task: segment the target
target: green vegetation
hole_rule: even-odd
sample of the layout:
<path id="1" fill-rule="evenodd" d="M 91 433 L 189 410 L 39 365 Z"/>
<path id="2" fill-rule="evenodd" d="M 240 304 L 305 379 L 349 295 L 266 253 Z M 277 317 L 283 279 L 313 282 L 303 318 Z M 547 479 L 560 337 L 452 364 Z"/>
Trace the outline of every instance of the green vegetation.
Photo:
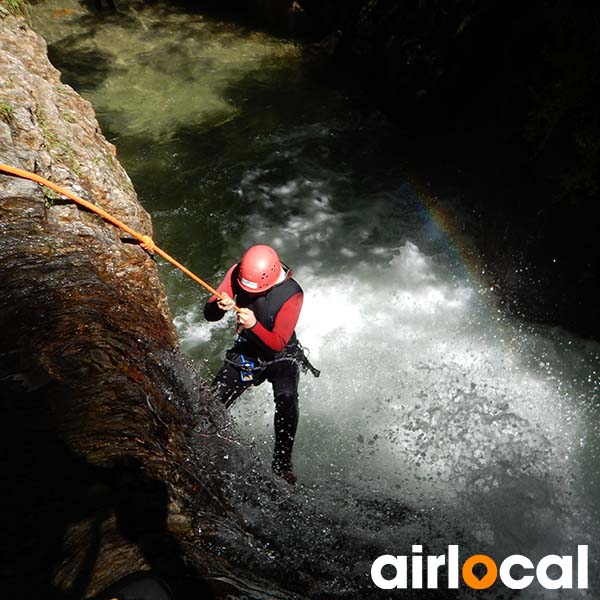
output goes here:
<path id="1" fill-rule="evenodd" d="M 52 207 L 56 201 L 61 200 L 63 197 L 52 189 L 44 187 L 44 199 L 45 207 L 48 208 Z"/>
<path id="2" fill-rule="evenodd" d="M 70 169 L 77 177 L 81 176 L 81 168 L 74 151 L 69 145 L 58 137 L 56 133 L 49 128 L 42 108 L 38 106 L 34 112 L 37 123 L 44 137 L 48 149 L 53 156 L 59 155 L 62 163 Z"/>
<path id="3" fill-rule="evenodd" d="M 29 8 L 30 6 L 28 0 L 0 0 L 0 5 L 4 6 L 10 13 L 16 16 L 27 17 L 29 14 Z"/>
<path id="4" fill-rule="evenodd" d="M 8 121 L 13 114 L 14 110 L 13 106 L 9 103 L 5 101 L 0 101 L 0 118 L 1 118 Z"/>
<path id="5" fill-rule="evenodd" d="M 38 106 L 35 111 L 35 117 L 49 149 L 58 148 L 67 151 L 69 150 L 65 143 L 60 141 L 55 133 L 48 127 L 45 115 L 42 109 Z"/>

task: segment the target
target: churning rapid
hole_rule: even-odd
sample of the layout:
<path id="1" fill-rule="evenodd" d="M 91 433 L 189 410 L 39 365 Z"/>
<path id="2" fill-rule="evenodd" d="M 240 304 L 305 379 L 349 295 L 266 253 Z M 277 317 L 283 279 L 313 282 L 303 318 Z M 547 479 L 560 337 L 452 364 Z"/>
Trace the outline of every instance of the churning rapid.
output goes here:
<path id="1" fill-rule="evenodd" d="M 493 305 L 493 292 L 483 287 L 479 266 L 460 248 L 449 224 L 404 175 L 393 128 L 382 116 L 367 117 L 348 96 L 356 92 L 312 60 L 305 59 L 296 45 L 161 5 L 123 5 L 120 15 L 91 16 L 76 3 L 56 0 L 35 6 L 34 25 L 49 40 L 51 57 L 72 85 L 92 102 L 155 224 L 157 242 L 211 282 L 218 283 L 229 265 L 254 243 L 273 244 L 305 290 L 305 303 L 297 331 L 322 377 L 303 376 L 300 388 L 301 419 L 293 458 L 302 487 L 272 495 L 261 483 L 254 499 L 239 497 L 239 507 L 256 539 L 254 555 L 243 557 L 267 577 L 287 569 L 317 597 L 376 596 L 368 571 L 379 554 L 410 554 L 411 544 L 424 544 L 426 553 L 444 552 L 447 544 L 460 544 L 463 552 L 486 552 L 500 560 L 508 554 L 524 554 L 534 561 L 547 554 L 575 555 L 577 544 L 590 544 L 590 586 L 597 585 L 599 516 L 597 510 L 600 456 L 597 401 L 599 347 L 555 328 L 534 326 L 509 317 Z M 208 379 L 215 372 L 236 328 L 231 320 L 209 325 L 201 316 L 206 295 L 178 273 L 164 266 L 162 271 L 183 347 Z M 233 410 L 240 435 L 268 464 L 272 445 L 273 405 L 268 384 L 244 394 Z M 579 597 L 576 590 L 550 592 L 531 586 L 518 597 Z"/>

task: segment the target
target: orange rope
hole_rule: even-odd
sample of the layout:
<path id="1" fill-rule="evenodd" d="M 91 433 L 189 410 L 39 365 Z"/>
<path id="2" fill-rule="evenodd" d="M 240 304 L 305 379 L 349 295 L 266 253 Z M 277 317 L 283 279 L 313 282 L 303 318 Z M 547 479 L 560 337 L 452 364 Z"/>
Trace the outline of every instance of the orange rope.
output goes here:
<path id="1" fill-rule="evenodd" d="M 216 297 L 222 300 L 223 296 L 211 286 L 184 266 L 155 244 L 151 237 L 142 234 L 129 227 L 124 223 L 101 208 L 81 198 L 69 191 L 38 175 L 22 169 L 5 165 L 0 163 L 0 171 L 36 182 L 49 188 L 100 216 L 124 231 L 134 238 L 138 240 L 144 249 L 151 254 L 154 252 L 177 268 Z M 233 305 L 237 313 L 241 310 L 235 305 Z"/>

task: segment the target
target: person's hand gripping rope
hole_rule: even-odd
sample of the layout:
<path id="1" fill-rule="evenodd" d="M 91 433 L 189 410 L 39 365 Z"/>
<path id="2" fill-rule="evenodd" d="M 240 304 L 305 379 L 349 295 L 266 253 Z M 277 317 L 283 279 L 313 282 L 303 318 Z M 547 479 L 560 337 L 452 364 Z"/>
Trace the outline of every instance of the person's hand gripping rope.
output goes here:
<path id="1" fill-rule="evenodd" d="M 251 329 L 256 323 L 256 318 L 253 311 L 247 308 L 241 308 L 238 310 L 237 321 L 239 326 L 245 329 Z M 222 310 L 226 312 L 233 309 L 235 306 L 235 301 L 225 292 L 223 292 L 217 302 L 218 307 Z"/>

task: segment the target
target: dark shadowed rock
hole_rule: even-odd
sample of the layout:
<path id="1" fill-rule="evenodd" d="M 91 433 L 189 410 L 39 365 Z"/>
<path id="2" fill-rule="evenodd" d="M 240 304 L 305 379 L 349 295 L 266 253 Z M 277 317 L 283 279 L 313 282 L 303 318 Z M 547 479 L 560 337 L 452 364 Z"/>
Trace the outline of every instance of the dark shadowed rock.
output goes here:
<path id="1" fill-rule="evenodd" d="M 152 569 L 188 598 L 222 596 L 231 591 L 225 584 L 207 586 L 201 575 L 231 573 L 230 565 L 221 557 L 224 539 L 233 540 L 244 535 L 223 491 L 225 481 L 248 466 L 249 460 L 228 433 L 230 425 L 221 407 L 214 404 L 193 366 L 180 354 L 167 302 L 154 261 L 138 246 L 100 218 L 54 196 L 34 183 L 0 174 L 0 380 L 2 436 L 3 596 L 14 598 L 80 598 L 93 596 L 121 577 L 138 570 Z M 35 172 L 83 196 L 144 233 L 151 234 L 151 221 L 137 200 L 129 178 L 115 158 L 115 149 L 102 135 L 90 104 L 60 82 L 59 73 L 47 60 L 45 43 L 20 20 L 7 15 L 0 5 L 0 162 Z"/>

